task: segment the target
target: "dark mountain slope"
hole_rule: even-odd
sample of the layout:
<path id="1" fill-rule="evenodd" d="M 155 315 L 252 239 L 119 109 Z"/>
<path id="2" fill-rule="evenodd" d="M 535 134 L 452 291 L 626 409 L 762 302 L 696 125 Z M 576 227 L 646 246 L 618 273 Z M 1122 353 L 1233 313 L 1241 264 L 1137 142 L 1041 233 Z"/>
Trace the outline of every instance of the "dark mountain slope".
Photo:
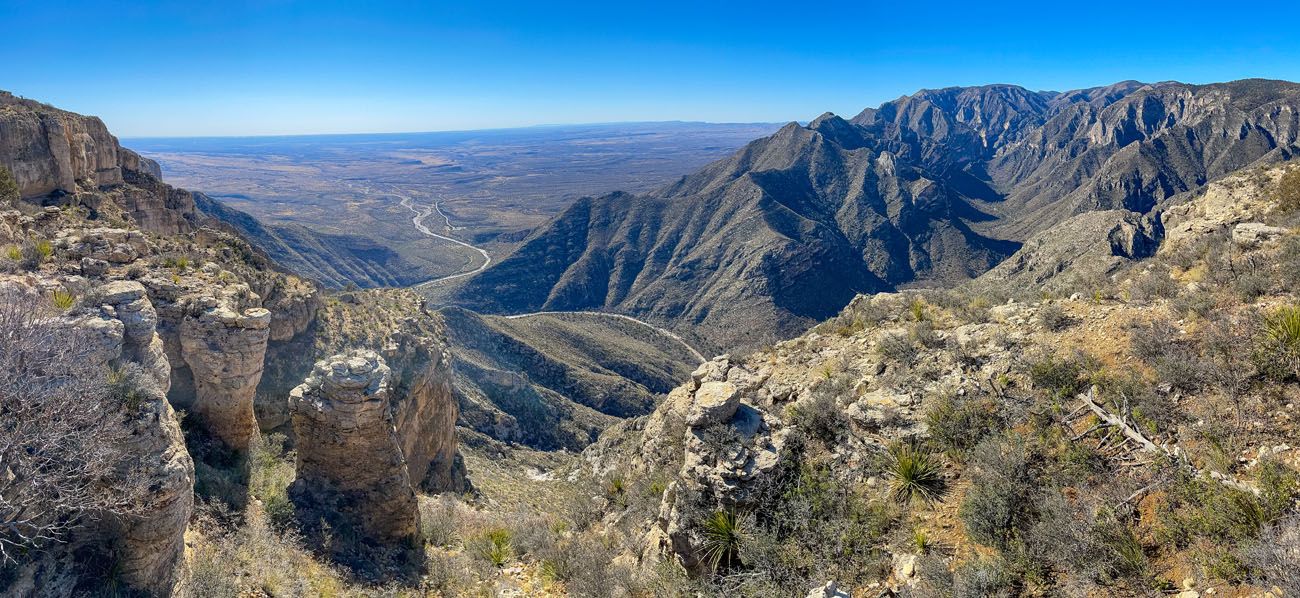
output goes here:
<path id="1" fill-rule="evenodd" d="M 480 310 L 502 312 L 612 308 L 684 329 L 703 328 L 701 343 L 712 348 L 754 345 L 797 332 L 810 322 L 833 314 L 857 293 L 882 290 L 896 284 L 933 277 L 963 279 L 983 271 L 1013 251 L 1016 244 L 995 242 L 971 232 L 962 216 L 976 215 L 961 193 L 896 160 L 890 151 L 875 148 L 849 122 L 828 114 L 804 128 L 794 123 L 652 196 L 618 194 L 581 200 L 524 242 L 517 251 L 457 290 L 452 301 Z"/>
<path id="2" fill-rule="evenodd" d="M 314 279 L 329 287 L 340 288 L 352 282 L 364 287 L 405 286 L 421 282 L 425 277 L 417 266 L 408 262 L 391 249 L 366 237 L 355 235 L 326 233 L 299 225 L 278 225 L 262 223 L 253 216 L 200 193 L 194 193 L 195 203 L 200 212 L 229 226 L 264 252 L 278 264 L 290 271 L 305 277 Z"/>
<path id="3" fill-rule="evenodd" d="M 483 311 L 523 312 L 541 309 L 605 309 L 631 314 L 701 335 L 700 344 L 717 349 L 744 349 L 796 333 L 811 321 L 827 317 L 858 293 L 916 284 L 953 284 L 984 272 L 1014 252 L 1025 239 L 1084 212 L 1120 209 L 1147 215 L 1164 201 L 1241 167 L 1288 159 L 1300 149 L 1300 86 L 1288 82 L 1250 80 L 1212 85 L 1122 83 L 1068 92 L 1034 92 L 1010 85 L 924 90 L 863 112 L 849 122 L 827 113 L 805 127 L 794 123 L 654 193 L 642 196 L 619 194 L 581 200 L 531 236 L 517 251 L 453 291 L 450 302 Z"/>

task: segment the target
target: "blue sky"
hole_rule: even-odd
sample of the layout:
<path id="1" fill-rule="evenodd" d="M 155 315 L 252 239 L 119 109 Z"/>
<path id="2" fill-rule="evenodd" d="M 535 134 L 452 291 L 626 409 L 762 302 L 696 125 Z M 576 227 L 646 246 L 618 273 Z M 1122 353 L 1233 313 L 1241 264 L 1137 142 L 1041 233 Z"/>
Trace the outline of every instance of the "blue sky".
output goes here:
<path id="1" fill-rule="evenodd" d="M 62 2 L 55 0 L 1 0 L 0 88 L 79 112 L 100 115 L 119 136 L 229 135 L 450 130 L 543 124 L 643 120 L 695 120 L 735 122 L 807 120 L 827 110 L 846 115 L 920 88 L 1005 82 L 1037 89 L 1070 89 L 1126 80 L 1208 82 L 1253 77 L 1300 80 L 1300 2 L 1273 6 L 1216 4 L 1129 2 L 950 3 L 938 2 L 614 2 L 355 2 L 239 1 L 199 3 L 163 2 Z"/>

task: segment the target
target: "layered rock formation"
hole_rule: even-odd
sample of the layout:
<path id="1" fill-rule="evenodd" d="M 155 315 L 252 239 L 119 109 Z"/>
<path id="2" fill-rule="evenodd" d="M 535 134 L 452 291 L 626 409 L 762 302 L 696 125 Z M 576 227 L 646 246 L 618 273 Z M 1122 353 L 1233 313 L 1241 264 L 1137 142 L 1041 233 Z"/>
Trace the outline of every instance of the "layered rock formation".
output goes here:
<path id="1" fill-rule="evenodd" d="M 149 492 L 149 503 L 138 516 L 108 519 L 104 524 L 112 543 L 118 547 L 119 556 L 117 564 L 124 580 L 131 586 L 156 594 L 169 594 L 184 552 L 184 532 L 189 521 L 193 503 L 194 465 L 186 449 L 177 418 L 165 396 L 170 373 L 160 339 L 155 333 L 156 315 L 143 286 L 136 282 L 118 281 L 101 286 L 90 295 L 90 305 L 100 304 L 96 327 L 109 333 L 101 338 L 107 342 L 97 352 L 104 357 L 104 367 L 121 367 L 129 363 L 140 365 L 158 386 L 139 388 L 147 393 L 129 419 L 133 432 L 127 451 L 138 456 L 145 469 L 135 469 L 124 475 L 137 476 L 144 475 Z M 141 483 L 138 478 L 127 483 Z"/>
<path id="2" fill-rule="evenodd" d="M 210 297 L 200 299 L 194 310 L 201 310 L 186 316 L 180 327 L 181 355 L 192 374 L 194 382 L 193 410 L 207 429 L 228 447 L 237 451 L 247 451 L 253 435 L 258 429 L 253 406 L 257 386 L 261 378 L 265 353 L 270 334 L 271 314 L 265 308 L 250 308 L 238 312 Z"/>
<path id="3" fill-rule="evenodd" d="M 410 543 L 418 530 L 418 508 L 402 446 L 394 427 L 391 370 L 375 352 L 359 350 L 327 358 L 318 363 L 310 377 L 290 393 L 290 405 L 297 450 L 297 476 L 291 490 L 300 507 L 331 519 L 340 519 L 362 537 L 381 542 Z"/>
<path id="4" fill-rule="evenodd" d="M 459 461 L 455 428 L 458 417 L 457 405 L 452 393 L 450 357 L 443 345 L 428 337 L 398 332 L 394 335 L 392 344 L 385 347 L 384 354 L 393 366 L 393 403 L 394 425 L 408 469 L 411 483 L 430 492 L 458 491 L 467 487 L 463 463 Z"/>
<path id="5" fill-rule="evenodd" d="M 144 230 L 165 234 L 176 234 L 190 230 L 202 218 L 196 209 L 192 193 L 165 185 L 159 180 L 160 170 L 157 164 L 121 146 L 100 119 L 76 114 L 0 91 L 0 167 L 7 167 L 13 174 L 23 198 L 36 202 L 73 203 L 87 206 L 94 212 L 110 203 L 127 214 Z"/>
<path id="6" fill-rule="evenodd" d="M 57 544 L 17 567 L 16 579 L 7 581 L 3 591 L 22 596 L 70 595 L 74 590 L 82 566 L 75 553 L 83 550 L 102 558 L 101 553 L 112 552 L 121 581 L 131 588 L 152 595 L 170 595 L 184 554 L 184 533 L 193 508 L 194 465 L 185 447 L 178 420 L 165 396 L 170 371 L 154 328 L 155 313 L 141 284 L 120 280 L 91 289 L 79 306 L 56 321 L 85 333 L 74 337 L 88 345 L 80 349 L 89 363 L 77 365 L 93 372 L 117 372 L 132 389 L 133 401 L 122 407 L 126 427 L 119 446 L 104 448 L 120 455 L 120 469 L 106 482 L 120 488 L 143 488 L 142 504 L 126 505 L 121 514 L 87 513 L 85 528 L 69 538 L 66 548 Z M 55 281 L 29 278 L 0 280 L 0 287 L 30 289 L 26 299 L 37 305 L 49 300 L 28 285 L 49 289 Z M 78 282 L 65 279 L 59 287 Z M 6 293 L 7 300 L 16 296 Z"/>

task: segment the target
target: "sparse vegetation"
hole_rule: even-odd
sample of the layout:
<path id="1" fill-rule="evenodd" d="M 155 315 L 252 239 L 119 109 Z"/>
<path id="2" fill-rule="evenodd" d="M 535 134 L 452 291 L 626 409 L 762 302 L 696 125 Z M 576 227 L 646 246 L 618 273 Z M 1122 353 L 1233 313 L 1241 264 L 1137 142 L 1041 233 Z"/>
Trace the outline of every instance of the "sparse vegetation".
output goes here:
<path id="1" fill-rule="evenodd" d="M 8 167 L 0 166 L 0 206 L 11 205 L 17 202 L 21 199 L 20 191 L 12 172 Z"/>

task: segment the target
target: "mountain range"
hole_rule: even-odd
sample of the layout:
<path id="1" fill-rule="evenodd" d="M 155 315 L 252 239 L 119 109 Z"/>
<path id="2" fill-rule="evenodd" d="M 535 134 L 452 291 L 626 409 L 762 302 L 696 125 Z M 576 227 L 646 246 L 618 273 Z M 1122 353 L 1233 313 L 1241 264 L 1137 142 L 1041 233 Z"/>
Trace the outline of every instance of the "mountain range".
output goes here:
<path id="1" fill-rule="evenodd" d="M 1246 80 L 1208 85 L 1127 82 L 1065 92 L 1041 92 L 1007 84 L 926 90 L 865 110 L 849 120 L 827 113 L 804 125 L 794 123 L 650 194 L 619 193 L 583 198 L 531 234 L 517 249 L 483 272 L 468 278 L 450 295 L 449 302 L 488 314 L 545 310 L 605 310 L 626 313 L 694 334 L 698 344 L 718 350 L 748 350 L 792 335 L 837 312 L 857 294 L 917 286 L 950 285 L 980 275 L 1018 251 L 1028 238 L 1081 213 L 1106 210 L 1149 216 L 1176 196 L 1243 167 L 1287 160 L 1300 150 L 1300 85 L 1279 81 Z"/>

